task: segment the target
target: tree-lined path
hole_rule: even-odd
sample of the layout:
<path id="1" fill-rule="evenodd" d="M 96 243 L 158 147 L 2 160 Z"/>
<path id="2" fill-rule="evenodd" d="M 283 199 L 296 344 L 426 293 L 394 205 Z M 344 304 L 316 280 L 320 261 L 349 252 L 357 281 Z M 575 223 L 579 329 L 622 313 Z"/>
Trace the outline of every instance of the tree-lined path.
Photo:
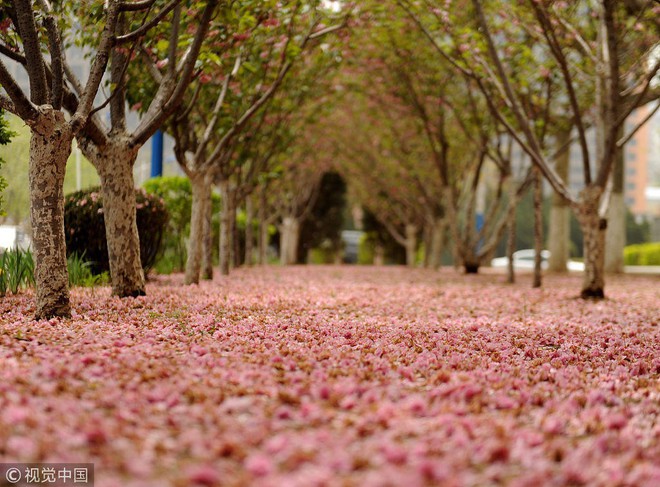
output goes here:
<path id="1" fill-rule="evenodd" d="M 516 284 L 504 289 L 502 273 L 465 276 L 448 269 L 438 271 L 392 267 L 307 266 L 246 268 L 197 286 L 182 286 L 183 275 L 159 278 L 147 286 L 148 296 L 124 299 L 110 296 L 110 288 L 72 289 L 73 318 L 38 322 L 24 319 L 35 311 L 30 293 L 0 300 L 0 461 L 71 461 L 96 463 L 96 486 L 358 485 L 658 485 L 660 456 L 657 379 L 660 369 L 659 291 L 657 277 L 612 277 L 607 300 L 587 301 L 574 298 L 579 276 L 547 276 L 545 289 L 530 289 L 531 275 L 521 275 Z"/>

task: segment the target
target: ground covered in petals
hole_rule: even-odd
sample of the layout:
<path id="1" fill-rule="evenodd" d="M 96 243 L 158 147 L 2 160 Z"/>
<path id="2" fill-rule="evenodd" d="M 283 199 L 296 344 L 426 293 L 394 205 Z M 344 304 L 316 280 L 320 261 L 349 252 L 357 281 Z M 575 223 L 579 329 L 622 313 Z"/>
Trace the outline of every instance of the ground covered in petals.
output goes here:
<path id="1" fill-rule="evenodd" d="M 110 297 L 108 289 L 75 289 L 71 295 L 75 310 L 73 320 L 34 322 L 31 295 L 0 298 L 0 462 L 95 462 L 96 486 L 298 486 L 547 485 L 660 486 L 660 280 L 656 277 L 610 277 L 604 302 L 579 301 L 580 277 L 547 277 L 542 290 L 530 290 L 530 276 L 522 276 L 517 284 L 506 286 L 502 274 L 463 276 L 448 269 L 438 272 L 392 268 L 330 267 L 244 269 L 200 286 L 182 286 L 178 277 L 160 278 L 148 286 L 148 297 L 122 300 Z"/>

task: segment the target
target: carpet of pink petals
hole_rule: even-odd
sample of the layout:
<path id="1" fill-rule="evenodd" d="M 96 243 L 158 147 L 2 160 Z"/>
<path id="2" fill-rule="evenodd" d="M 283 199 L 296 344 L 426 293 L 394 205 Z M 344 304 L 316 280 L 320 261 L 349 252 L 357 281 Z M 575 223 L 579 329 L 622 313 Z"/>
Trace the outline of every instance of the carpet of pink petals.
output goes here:
<path id="1" fill-rule="evenodd" d="M 30 293 L 0 299 L 0 462 L 94 462 L 97 487 L 177 486 L 477 486 L 500 485 L 525 486 L 659 486 L 660 477 L 660 280 L 656 277 L 611 277 L 606 288 L 607 301 L 579 301 L 580 277 L 548 276 L 541 291 L 530 289 L 530 275 L 520 277 L 516 285 L 506 285 L 502 274 L 463 276 L 449 269 L 441 271 L 330 266 L 246 269 L 198 286 L 182 286 L 180 276 L 158 278 L 148 286 L 148 297 L 122 300 L 111 297 L 108 288 L 72 290 L 73 319 L 32 322 L 33 305 Z"/>

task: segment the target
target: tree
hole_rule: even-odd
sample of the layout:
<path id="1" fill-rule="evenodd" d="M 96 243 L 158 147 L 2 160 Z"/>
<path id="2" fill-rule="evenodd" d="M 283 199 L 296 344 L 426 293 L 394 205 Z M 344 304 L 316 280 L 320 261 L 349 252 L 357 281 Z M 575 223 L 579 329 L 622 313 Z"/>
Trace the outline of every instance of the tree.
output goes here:
<path id="1" fill-rule="evenodd" d="M 621 137 L 623 124 L 633 110 L 655 95 L 650 83 L 660 68 L 660 61 L 649 58 L 649 41 L 647 36 L 637 35 L 623 4 L 609 0 L 595 2 L 574 2 L 570 6 L 564 2 L 530 1 L 504 7 L 498 2 L 485 3 L 478 0 L 472 0 L 470 8 L 461 2 L 461 11 L 447 9 L 435 1 L 430 15 L 421 15 L 410 2 L 400 0 L 399 4 L 406 8 L 443 58 L 461 72 L 475 80 L 491 105 L 494 114 L 527 153 L 554 189 L 573 208 L 584 235 L 585 271 L 581 294 L 585 298 L 604 298 L 604 236 L 606 227 L 607 187 L 616 154 L 637 128 Z M 509 60 L 516 44 L 520 46 L 529 66 L 548 78 L 556 77 L 568 104 L 582 156 L 584 187 L 578 196 L 571 194 L 568 186 L 553 167 L 554 156 L 548 152 L 534 129 L 543 121 L 543 114 L 529 108 L 524 101 L 535 88 L 516 69 L 520 64 L 507 65 L 502 61 L 506 55 Z M 638 18 L 641 26 L 657 18 L 657 6 L 645 10 Z M 595 153 L 589 150 L 586 130 L 594 126 L 597 141 Z M 593 92 L 593 99 L 583 100 L 579 93 Z M 623 46 L 631 47 L 623 55 Z"/>
<path id="2" fill-rule="evenodd" d="M 130 18 L 121 14 L 113 32 L 116 43 L 110 53 L 110 82 L 111 92 L 104 104 L 110 106 L 110 126 L 106 125 L 98 114 L 92 116 L 77 137 L 83 152 L 99 172 L 104 202 L 104 211 L 113 294 L 121 297 L 145 295 L 145 282 L 140 260 L 135 207 L 133 168 L 139 148 L 160 128 L 182 103 L 187 88 L 194 76 L 196 63 L 218 2 L 214 0 L 191 4 L 187 9 L 180 0 L 174 0 L 161 5 L 154 1 L 136 3 L 147 3 L 154 13 L 153 19 L 148 22 L 144 21 L 132 32 Z M 142 117 L 136 129 L 130 130 L 126 123 L 127 100 L 141 109 Z M 151 90 L 144 88 L 144 69 L 151 73 L 154 85 Z M 80 97 L 82 93 L 73 73 L 68 73 L 76 95 Z M 88 36 L 94 33 L 93 25 L 89 25 Z M 66 108 L 73 109 L 76 104 L 70 104 Z"/>
<path id="3" fill-rule="evenodd" d="M 63 47 L 64 32 L 71 28 L 71 14 L 67 4 L 51 4 L 46 0 L 14 0 L 4 2 L 0 22 L 0 82 L 6 93 L 0 95 L 0 108 L 19 116 L 31 129 L 30 159 L 30 210 L 33 233 L 33 249 L 35 257 L 36 305 L 36 319 L 70 316 L 70 309 L 63 220 L 63 185 L 66 162 L 70 153 L 72 138 L 82 131 L 90 115 L 112 49 L 116 42 L 114 34 L 122 14 L 129 11 L 141 12 L 149 7 L 150 2 L 126 2 L 111 0 L 95 9 L 95 17 L 100 27 L 99 35 L 87 46 L 94 51 L 90 74 L 85 85 L 78 84 L 77 96 L 73 96 L 67 82 L 69 68 Z M 7 67 L 7 62 L 17 63 L 28 76 L 30 90 L 24 90 L 13 77 Z M 71 106 L 71 117 L 67 119 L 63 108 Z"/>

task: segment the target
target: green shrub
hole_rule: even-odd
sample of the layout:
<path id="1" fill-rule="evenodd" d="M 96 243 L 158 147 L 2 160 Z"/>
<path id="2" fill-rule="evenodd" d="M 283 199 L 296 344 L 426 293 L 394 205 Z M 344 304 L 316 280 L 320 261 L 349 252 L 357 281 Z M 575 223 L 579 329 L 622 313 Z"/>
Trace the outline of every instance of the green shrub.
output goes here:
<path id="1" fill-rule="evenodd" d="M 655 242 L 651 243 L 637 244 L 625 247 L 624 252 L 624 261 L 625 265 L 640 265 L 655 266 L 660 265 L 660 242 Z"/>
<path id="2" fill-rule="evenodd" d="M 4 296 L 8 290 L 16 295 L 22 287 L 29 287 L 34 285 L 34 260 L 30 250 L 24 250 L 17 248 L 13 248 L 4 251 L 0 259 L 0 296 Z"/>
<path id="3" fill-rule="evenodd" d="M 189 179 L 185 177 L 157 177 L 147 180 L 144 184 L 144 188 L 148 193 L 160 197 L 164 202 L 170 216 L 167 229 L 163 243 L 163 250 L 154 267 L 158 273 L 167 274 L 184 270 L 187 257 L 187 240 L 189 235 L 192 203 L 192 187 Z M 218 238 L 218 230 L 217 217 L 220 207 L 220 197 L 213 193 L 212 198 L 214 225 L 214 243 Z M 214 252 L 217 252 L 217 245 L 214 245 Z"/>
<path id="4" fill-rule="evenodd" d="M 73 254 L 84 255 L 90 264 L 90 269 L 95 276 L 109 271 L 107 245 L 102 207 L 103 203 L 99 187 L 72 193 L 65 198 L 65 231 L 67 250 L 69 257 Z M 136 189 L 137 224 L 140 243 L 141 261 L 145 272 L 152 268 L 159 254 L 167 224 L 168 214 L 162 199 L 141 189 Z"/>

